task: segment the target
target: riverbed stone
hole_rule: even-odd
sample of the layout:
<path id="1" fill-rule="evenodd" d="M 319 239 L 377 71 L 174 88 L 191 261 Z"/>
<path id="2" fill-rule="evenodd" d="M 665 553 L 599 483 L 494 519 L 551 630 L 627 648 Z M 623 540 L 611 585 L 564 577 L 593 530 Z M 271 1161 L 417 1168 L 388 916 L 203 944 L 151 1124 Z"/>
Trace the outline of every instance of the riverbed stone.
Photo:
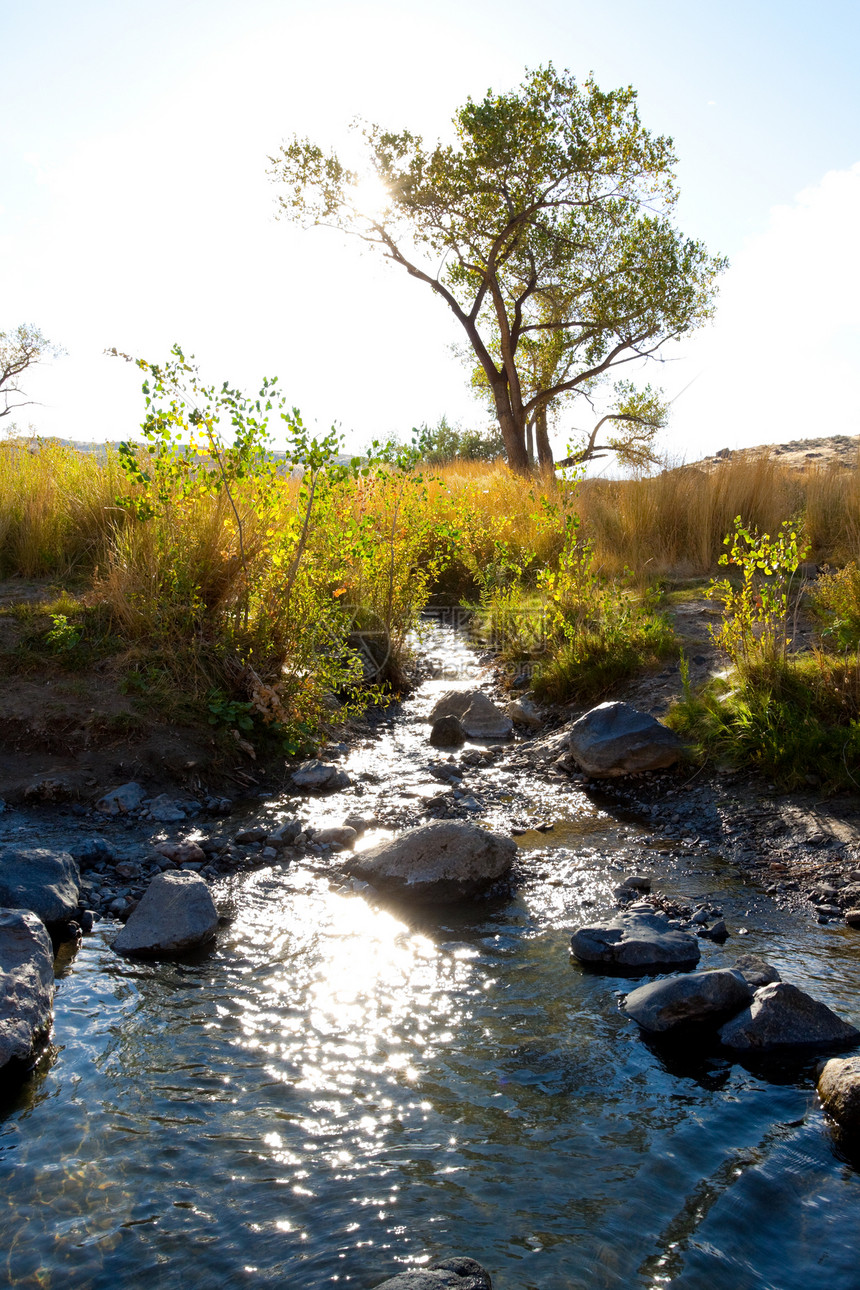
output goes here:
<path id="1" fill-rule="evenodd" d="M 432 725 L 429 737 L 430 744 L 435 747 L 449 748 L 460 747 L 465 743 L 466 733 L 461 722 L 457 716 L 452 714 L 440 717 Z"/>
<path id="2" fill-rule="evenodd" d="M 113 943 L 114 950 L 121 954 L 145 957 L 169 957 L 180 955 L 205 944 L 212 939 L 218 924 L 218 913 L 206 882 L 195 871 L 167 871 L 154 877 L 125 925 Z"/>
<path id="3" fill-rule="evenodd" d="M 722 1027 L 719 1032 L 721 1043 L 737 1051 L 758 1052 L 784 1048 L 811 1048 L 848 1047 L 860 1041 L 860 1031 L 845 1021 L 824 1004 L 814 999 L 794 985 L 784 982 L 775 982 L 757 989 L 750 1005 Z"/>
<path id="4" fill-rule="evenodd" d="M 541 729 L 544 723 L 540 713 L 531 699 L 525 696 L 509 701 L 506 710 L 507 714 L 515 724 L 522 725 L 532 730 Z"/>
<path id="5" fill-rule="evenodd" d="M 138 808 L 146 797 L 146 792 L 140 784 L 132 781 L 108 792 L 96 802 L 96 809 L 107 814 L 114 815 L 127 813 Z"/>
<path id="6" fill-rule="evenodd" d="M 34 913 L 48 926 L 61 925 L 73 918 L 79 904 L 80 878 L 78 867 L 71 855 L 64 851 L 54 851 L 43 848 L 22 849 L 7 848 L 0 852 L 0 906 L 28 910 Z"/>
<path id="7" fill-rule="evenodd" d="M 695 1026 L 714 1025 L 735 1015 L 752 1001 L 753 992 L 741 973 L 731 968 L 673 976 L 639 987 L 627 995 L 622 1004 L 624 1010 L 643 1030 L 657 1034 Z"/>
<path id="8" fill-rule="evenodd" d="M 178 865 L 195 863 L 200 864 L 206 864 L 206 853 L 198 843 L 190 840 L 184 841 L 166 842 L 156 845 L 155 851 Z M 121 866 L 117 866 L 115 872 L 122 877 L 133 877 L 138 875 L 125 873 Z"/>
<path id="9" fill-rule="evenodd" d="M 643 975 L 678 967 L 693 967 L 700 959 L 700 948 L 696 938 L 671 926 L 668 918 L 660 912 L 634 908 L 606 921 L 585 926 L 577 930 L 570 939 L 573 955 L 583 963 L 616 971 L 623 975 Z"/>
<path id="10" fill-rule="evenodd" d="M 486 1269 L 476 1261 L 470 1258 L 460 1256 L 435 1263 L 425 1268 L 410 1270 L 399 1274 L 378 1285 L 376 1290 L 492 1290 L 492 1281 Z"/>
<path id="11" fill-rule="evenodd" d="M 513 732 L 513 721 L 491 699 L 480 691 L 476 691 L 468 708 L 460 719 L 463 728 L 468 738 L 483 739 L 509 739 Z"/>
<path id="12" fill-rule="evenodd" d="M 358 834 L 356 830 L 349 826 L 326 826 L 315 831 L 313 837 L 314 842 L 321 845 L 326 845 L 336 850 L 353 850 Z"/>
<path id="13" fill-rule="evenodd" d="M 453 690 L 445 693 L 439 698 L 427 718 L 433 725 L 443 717 L 457 717 L 467 737 L 478 739 L 509 739 L 513 732 L 513 721 L 481 690 Z"/>
<path id="14" fill-rule="evenodd" d="M 160 794 L 147 803 L 147 809 L 152 819 L 161 823 L 177 823 L 185 820 L 186 814 L 183 808 L 167 794 Z"/>
<path id="15" fill-rule="evenodd" d="M 860 1055 L 846 1058 L 832 1058 L 825 1064 L 818 1081 L 818 1092 L 823 1108 L 842 1129 L 852 1133 L 860 1132 Z"/>
<path id="16" fill-rule="evenodd" d="M 332 791 L 350 787 L 351 781 L 347 773 L 337 766 L 317 759 L 311 759 L 302 763 L 292 775 L 293 783 L 298 787 L 313 791 Z"/>
<path id="17" fill-rule="evenodd" d="M 517 852 L 516 843 L 510 838 L 500 836 L 469 823 L 454 821 L 436 821 L 407 831 L 394 840 L 384 842 L 359 854 L 350 862 L 349 871 L 351 875 L 367 882 L 381 892 L 417 900 L 447 903 L 479 895 L 509 871 Z"/>
<path id="18" fill-rule="evenodd" d="M 46 1035 L 51 1025 L 54 988 L 53 953 L 50 937 L 41 919 L 28 910 L 0 908 L 0 1073 L 11 1063 L 26 1064 L 34 1058 L 40 1039 Z"/>
<path id="19" fill-rule="evenodd" d="M 747 954 L 737 957 L 732 967 L 741 972 L 754 991 L 765 985 L 780 981 L 781 977 L 778 970 L 761 957 L 753 954 Z"/>
<path id="20" fill-rule="evenodd" d="M 674 764 L 681 758 L 683 746 L 677 735 L 650 715 L 623 702 L 613 701 L 600 704 L 573 723 L 568 734 L 570 753 L 584 772 L 591 777 L 615 777 L 632 773 L 664 768 Z"/>

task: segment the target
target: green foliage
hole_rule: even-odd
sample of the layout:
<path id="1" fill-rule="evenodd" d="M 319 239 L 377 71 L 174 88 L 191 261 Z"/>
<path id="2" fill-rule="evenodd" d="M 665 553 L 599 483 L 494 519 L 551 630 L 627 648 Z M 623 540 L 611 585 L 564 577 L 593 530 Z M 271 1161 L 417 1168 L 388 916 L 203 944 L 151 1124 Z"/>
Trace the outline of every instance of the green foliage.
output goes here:
<path id="1" fill-rule="evenodd" d="M 74 649 L 80 642 L 83 635 L 83 627 L 79 624 L 71 624 L 66 615 L 59 613 L 51 613 L 52 628 L 46 635 L 46 640 L 53 653 L 66 653 Z"/>
<path id="2" fill-rule="evenodd" d="M 697 747 L 700 756 L 755 770 L 789 791 L 812 784 L 829 792 L 860 787 L 860 662 L 856 654 L 836 659 L 816 652 L 775 663 L 757 661 L 749 665 L 743 675 L 711 680 L 701 693 L 673 706 L 666 721 Z"/>
<path id="3" fill-rule="evenodd" d="M 854 560 L 840 570 L 827 570 L 813 586 L 810 601 L 813 612 L 821 622 L 821 639 L 841 650 L 855 650 L 860 648 L 860 568 Z"/>
<path id="4" fill-rule="evenodd" d="M 504 442 L 499 433 L 491 431 L 465 430 L 450 425 L 444 415 L 435 427 L 422 426 L 414 432 L 414 440 L 423 460 L 431 465 L 439 465 L 457 461 L 492 461 L 504 455 Z"/>
<path id="5" fill-rule="evenodd" d="M 675 650 L 676 642 L 668 620 L 649 603 L 633 594 L 629 577 L 620 581 L 603 577 L 590 544 L 580 538 L 580 520 L 575 508 L 578 482 L 560 486 L 557 503 L 541 499 L 541 519 L 544 526 L 561 526 L 563 533 L 560 553 L 550 565 L 533 565 L 534 556 L 516 559 L 503 542 L 497 540 L 498 564 L 486 566 L 476 578 L 482 588 L 483 629 L 504 658 L 533 664 L 533 688 L 540 697 L 557 702 L 598 697 L 622 679 L 633 676 Z"/>
<path id="6" fill-rule="evenodd" d="M 723 620 L 719 628 L 711 632 L 715 643 L 727 653 L 734 666 L 739 668 L 784 661 L 790 640 L 788 635 L 792 578 L 808 551 L 799 545 L 796 526 L 786 521 L 775 538 L 744 527 L 741 517 L 736 516 L 734 535 L 728 535 L 723 542 L 731 549 L 720 557 L 719 563 L 741 569 L 741 583 L 739 587 L 727 578 L 712 582 L 706 594 L 723 604 Z"/>
<path id="7" fill-rule="evenodd" d="M 280 207 L 288 219 L 332 225 L 360 237 L 443 299 L 463 328 L 473 362 L 479 365 L 499 422 L 511 467 L 527 470 L 526 426 L 537 411 L 568 395 L 588 392 L 605 373 L 636 355 L 651 356 L 667 340 L 692 330 L 711 316 L 714 279 L 725 263 L 708 255 L 702 244 L 679 235 L 669 218 L 676 200 L 672 140 L 650 134 L 640 123 L 632 88 L 602 92 L 590 78 L 580 85 L 569 72 L 558 73 L 551 64 L 528 72 L 518 90 L 469 101 L 454 114 L 454 142 L 428 147 L 411 131 L 390 132 L 374 124 L 363 129 L 368 168 L 387 194 L 383 210 L 362 210 L 362 178 L 313 142 L 296 138 L 284 144 L 269 173 L 281 184 Z"/>

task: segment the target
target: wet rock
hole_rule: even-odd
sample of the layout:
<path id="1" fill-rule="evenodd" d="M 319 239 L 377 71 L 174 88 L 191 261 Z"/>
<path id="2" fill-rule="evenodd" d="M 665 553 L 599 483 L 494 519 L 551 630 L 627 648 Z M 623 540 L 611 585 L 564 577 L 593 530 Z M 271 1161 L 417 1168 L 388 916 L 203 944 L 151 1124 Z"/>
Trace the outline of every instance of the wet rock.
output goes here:
<path id="1" fill-rule="evenodd" d="M 114 815 L 123 814 L 138 808 L 146 797 L 145 791 L 141 785 L 135 782 L 129 782 L 107 793 L 96 802 L 96 809 L 107 814 Z"/>
<path id="2" fill-rule="evenodd" d="M 234 836 L 234 842 L 239 845 L 247 845 L 255 843 L 261 843 L 268 838 L 272 836 L 265 827 L 253 827 L 240 830 Z"/>
<path id="3" fill-rule="evenodd" d="M 707 1024 L 715 1025 L 735 1015 L 752 1001 L 753 992 L 741 973 L 732 968 L 674 976 L 642 986 L 628 994 L 621 1004 L 625 1011 L 641 1028 L 651 1033 L 665 1033 L 676 1029 Z"/>
<path id="4" fill-rule="evenodd" d="M 206 854 L 199 844 L 192 841 L 168 842 L 158 844 L 155 849 L 157 852 L 178 865 L 194 863 L 204 864 L 206 860 Z M 138 874 L 121 873 L 119 865 L 116 871 L 121 877 L 131 877 Z"/>
<path id="5" fill-rule="evenodd" d="M 724 920 L 720 919 L 709 928 L 705 927 L 699 927 L 698 934 L 700 938 L 707 939 L 722 944 L 729 938 L 729 934 L 727 926 Z"/>
<path id="6" fill-rule="evenodd" d="M 455 1257 L 423 1268 L 403 1272 L 378 1285 L 376 1290 L 492 1290 L 491 1277 L 484 1267 L 472 1259 L 464 1257 Z"/>
<path id="7" fill-rule="evenodd" d="M 429 716 L 430 723 L 434 724 L 442 718 L 452 716 L 458 718 L 466 735 L 471 738 L 492 739 L 508 739 L 513 731 L 513 722 L 480 690 L 463 690 L 459 691 L 449 691 L 442 695 L 434 706 Z"/>
<path id="8" fill-rule="evenodd" d="M 361 836 L 371 827 L 377 823 L 375 817 L 365 817 L 357 815 L 349 815 L 343 822 L 344 827 L 348 827 L 355 830 L 357 836 Z"/>
<path id="9" fill-rule="evenodd" d="M 47 1033 L 51 1025 L 54 988 L 53 952 L 50 938 L 42 921 L 34 914 L 26 910 L 0 908 L 0 1071 L 5 1071 L 10 1062 L 23 1065 L 30 1063 L 36 1054 L 39 1042 Z"/>
<path id="10" fill-rule="evenodd" d="M 83 935 L 88 935 L 92 932 L 95 920 L 93 910 L 85 909 L 80 912 L 77 920 Z"/>
<path id="11" fill-rule="evenodd" d="M 228 815 L 232 810 L 233 804 L 232 799 L 212 796 L 203 799 L 203 809 L 210 814 L 215 815 Z"/>
<path id="12" fill-rule="evenodd" d="M 121 954 L 145 957 L 170 957 L 182 954 L 205 944 L 212 939 L 218 924 L 218 914 L 205 880 L 195 873 L 187 870 L 161 873 L 154 878 L 113 944 L 114 950 Z"/>
<path id="13" fill-rule="evenodd" d="M 353 850 L 358 833 L 352 827 L 344 826 L 328 826 L 315 831 L 313 841 L 320 845 L 327 845 L 336 850 Z"/>
<path id="14" fill-rule="evenodd" d="M 818 1092 L 823 1108 L 845 1131 L 856 1133 L 860 1128 L 860 1057 L 855 1056 L 846 1058 L 832 1058 L 825 1064 L 818 1082 Z"/>
<path id="15" fill-rule="evenodd" d="M 61 925 L 73 918 L 79 905 L 80 876 L 77 865 L 70 854 L 64 851 L 56 852 L 42 848 L 24 849 L 9 848 L 0 852 L 0 906 L 32 911 L 48 926 Z"/>
<path id="16" fill-rule="evenodd" d="M 645 893 L 650 893 L 652 884 L 649 875 L 629 875 L 615 890 L 615 895 L 626 895 L 634 892 Z"/>
<path id="17" fill-rule="evenodd" d="M 268 845 L 276 847 L 293 845 L 302 833 L 302 823 L 297 819 L 289 819 L 284 821 L 265 837 Z"/>
<path id="18" fill-rule="evenodd" d="M 187 816 L 181 806 L 166 794 L 161 794 L 147 803 L 147 810 L 153 820 L 163 823 L 176 823 L 184 820 Z"/>
<path id="19" fill-rule="evenodd" d="M 777 969 L 758 956 L 751 954 L 738 956 L 733 965 L 734 969 L 740 971 L 754 991 L 763 986 L 780 981 L 781 977 Z"/>
<path id="20" fill-rule="evenodd" d="M 701 955 L 696 938 L 671 926 L 669 920 L 661 912 L 642 910 L 629 910 L 610 920 L 580 928 L 571 937 L 571 948 L 575 957 L 586 964 L 597 965 L 629 975 L 644 975 L 667 968 L 696 965 Z"/>
<path id="21" fill-rule="evenodd" d="M 72 785 L 64 779 L 53 777 L 43 777 L 35 780 L 25 787 L 22 795 L 26 803 L 45 803 L 66 801 L 72 796 L 74 791 Z"/>
<path id="22" fill-rule="evenodd" d="M 595 777 L 612 777 L 671 766 L 679 760 L 684 747 L 677 735 L 648 714 L 640 711 L 625 703 L 615 701 L 600 704 L 573 723 L 568 733 L 568 741 L 571 755 L 586 774 Z"/>
<path id="23" fill-rule="evenodd" d="M 410 830 L 393 841 L 387 841 L 356 856 L 349 866 L 350 874 L 369 883 L 382 892 L 418 900 L 447 903 L 479 895 L 509 871 L 518 850 L 512 839 L 501 837 L 467 822 L 433 822 Z"/>
<path id="24" fill-rule="evenodd" d="M 777 981 L 756 990 L 751 1005 L 719 1030 L 721 1042 L 728 1047 L 738 1051 L 756 1052 L 789 1047 L 812 1048 L 845 1047 L 860 1041 L 860 1031 L 840 1018 L 828 1007 L 791 984 Z"/>
<path id="25" fill-rule="evenodd" d="M 853 908 L 845 911 L 845 921 L 848 926 L 855 929 L 860 929 L 860 908 Z"/>
<path id="26" fill-rule="evenodd" d="M 80 867 L 84 869 L 102 862 L 110 862 L 114 857 L 114 850 L 107 841 L 99 837 L 92 837 L 70 844 L 70 852 Z"/>
<path id="27" fill-rule="evenodd" d="M 465 743 L 466 734 L 458 717 L 453 715 L 439 717 L 433 724 L 429 738 L 430 744 L 436 747 L 446 748 L 453 747 L 460 747 Z"/>
<path id="28" fill-rule="evenodd" d="M 293 783 L 298 787 L 313 791 L 332 791 L 349 787 L 351 782 L 348 775 L 336 765 L 325 763 L 317 759 L 311 759 L 301 764 L 292 776 Z"/>
<path id="29" fill-rule="evenodd" d="M 538 710 L 532 701 L 526 696 L 509 701 L 506 710 L 507 714 L 515 724 L 522 725 L 533 730 L 537 730 L 543 727 L 543 720 Z"/>
<path id="30" fill-rule="evenodd" d="M 507 739 L 513 734 L 513 723 L 510 717 L 501 711 L 487 696 L 480 692 L 475 692 L 470 705 L 460 720 L 466 735 L 471 738 L 490 739 Z"/>
<path id="31" fill-rule="evenodd" d="M 459 718 L 463 717 L 471 704 L 473 698 L 477 691 L 465 690 L 451 690 L 441 695 L 430 712 L 427 720 L 432 724 L 444 717 L 453 716 Z"/>

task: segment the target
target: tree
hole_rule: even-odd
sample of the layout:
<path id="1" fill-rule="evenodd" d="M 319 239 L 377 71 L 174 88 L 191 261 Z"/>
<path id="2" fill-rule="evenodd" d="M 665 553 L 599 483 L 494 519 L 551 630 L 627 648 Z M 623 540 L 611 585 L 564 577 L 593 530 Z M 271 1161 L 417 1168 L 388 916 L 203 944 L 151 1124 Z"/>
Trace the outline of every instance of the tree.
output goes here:
<path id="1" fill-rule="evenodd" d="M 280 209 L 291 220 L 333 226 L 378 247 L 386 258 L 426 285 L 447 304 L 462 327 L 489 391 L 511 467 L 528 471 L 527 425 L 546 427 L 545 413 L 559 398 L 592 390 L 601 377 L 622 365 L 656 356 L 662 345 L 702 324 L 712 313 L 715 277 L 726 263 L 675 230 L 669 217 L 676 200 L 672 140 L 651 135 L 640 123 L 632 87 L 602 92 L 590 78 L 580 86 L 569 72 L 557 73 L 551 65 L 528 72 L 519 90 L 468 101 L 453 117 L 454 141 L 429 148 L 408 130 L 393 134 L 374 124 L 361 127 L 369 169 L 364 177 L 309 140 L 293 137 L 272 161 L 271 176 L 282 185 Z M 380 210 L 372 210 L 365 199 L 374 181 L 384 195 Z M 548 438 L 542 454 L 551 461 Z"/>
<path id="2" fill-rule="evenodd" d="M 20 384 L 20 379 L 23 373 L 47 356 L 58 356 L 65 352 L 60 347 L 51 343 L 35 325 L 22 324 L 8 332 L 0 332 L 0 398 L 2 402 L 0 417 L 7 416 L 18 407 L 27 406 L 35 402 L 26 398 Z"/>

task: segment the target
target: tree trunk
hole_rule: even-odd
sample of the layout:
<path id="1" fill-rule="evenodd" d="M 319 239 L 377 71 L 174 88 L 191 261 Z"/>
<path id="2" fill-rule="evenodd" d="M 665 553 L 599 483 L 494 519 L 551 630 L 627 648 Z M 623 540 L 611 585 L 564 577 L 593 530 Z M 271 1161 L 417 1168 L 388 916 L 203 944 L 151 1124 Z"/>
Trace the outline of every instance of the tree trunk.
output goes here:
<path id="1" fill-rule="evenodd" d="M 541 402 L 535 410 L 534 418 L 536 441 L 538 457 L 538 464 L 541 471 L 551 471 L 553 467 L 553 455 L 549 441 L 547 425 L 547 405 Z"/>
<path id="2" fill-rule="evenodd" d="M 528 460 L 530 469 L 533 469 L 535 460 L 534 453 L 534 423 L 533 418 L 529 418 L 526 429 L 526 447 Z"/>
<path id="3" fill-rule="evenodd" d="M 502 379 L 493 383 L 492 388 L 499 424 L 505 446 L 508 464 L 515 472 L 526 475 L 530 474 L 530 465 L 526 445 L 526 419 L 524 414 L 518 417 L 514 413 L 511 405 L 507 383 Z"/>

